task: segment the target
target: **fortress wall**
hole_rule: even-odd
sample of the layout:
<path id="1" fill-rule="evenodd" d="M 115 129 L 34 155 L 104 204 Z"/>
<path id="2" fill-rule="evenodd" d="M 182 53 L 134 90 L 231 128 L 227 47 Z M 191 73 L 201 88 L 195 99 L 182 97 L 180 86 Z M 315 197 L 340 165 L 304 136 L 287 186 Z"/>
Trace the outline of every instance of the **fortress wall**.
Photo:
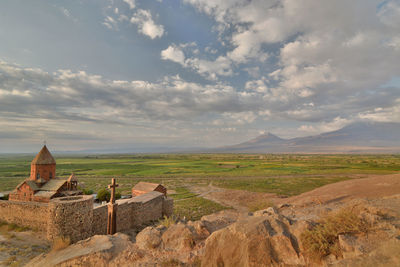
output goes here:
<path id="1" fill-rule="evenodd" d="M 93 208 L 93 200 L 92 196 L 71 196 L 52 199 L 49 203 L 9 201 L 0 201 L 0 220 L 11 223 L 39 230 L 47 233 L 47 239 L 51 241 L 58 237 L 69 237 L 73 243 L 97 234 L 106 234 L 107 230 L 107 220 L 108 206 L 105 205 Z M 173 200 L 165 197 L 162 193 L 154 191 L 130 199 L 117 201 L 117 231 L 122 231 L 130 229 L 137 229 L 159 219 L 164 215 L 171 216 L 173 209 Z"/>
<path id="2" fill-rule="evenodd" d="M 173 212 L 173 199 L 171 198 L 165 198 L 163 202 L 162 212 L 162 216 L 166 216 L 168 217 L 172 216 Z"/>
<path id="3" fill-rule="evenodd" d="M 153 191 L 136 197 L 131 199 L 132 207 L 131 219 L 133 222 L 133 226 L 138 227 L 142 225 L 148 224 L 153 221 L 155 221 L 161 218 L 163 213 L 163 203 L 165 199 L 165 195 L 157 191 Z"/>
<path id="4" fill-rule="evenodd" d="M 89 237 L 92 235 L 93 209 L 93 196 L 73 196 L 69 197 L 64 197 L 52 199 L 49 203 L 49 221 L 47 229 L 47 239 L 52 240 L 58 237 L 69 237 L 72 243 Z"/>
<path id="5" fill-rule="evenodd" d="M 23 226 L 45 232 L 47 230 L 48 210 L 48 204 L 44 203 L 30 202 L 8 201 L 0 200 L 0 220 L 4 221 L 8 223 L 14 223 L 20 226 Z"/>
<path id="6" fill-rule="evenodd" d="M 129 199 L 115 201 L 118 205 L 116 210 L 117 216 L 117 232 L 132 229 L 139 228 L 143 225 L 148 224 L 161 218 L 166 211 L 169 216 L 172 211 L 173 199 L 166 199 L 162 193 L 158 192 L 152 192 Z M 108 205 L 102 205 L 104 206 L 97 207 L 93 209 L 92 235 L 99 234 L 106 234 L 107 230 Z"/>
<path id="7" fill-rule="evenodd" d="M 118 203 L 117 201 L 118 204 L 116 214 L 117 212 L 116 221 L 117 227 L 117 231 L 122 231 L 130 229 L 134 227 L 132 219 L 132 203 L 128 202 Z"/>
<path id="8" fill-rule="evenodd" d="M 107 205 L 103 205 L 93 209 L 93 214 L 92 231 L 92 235 L 103 235 L 107 233 L 107 216 L 108 210 Z"/>

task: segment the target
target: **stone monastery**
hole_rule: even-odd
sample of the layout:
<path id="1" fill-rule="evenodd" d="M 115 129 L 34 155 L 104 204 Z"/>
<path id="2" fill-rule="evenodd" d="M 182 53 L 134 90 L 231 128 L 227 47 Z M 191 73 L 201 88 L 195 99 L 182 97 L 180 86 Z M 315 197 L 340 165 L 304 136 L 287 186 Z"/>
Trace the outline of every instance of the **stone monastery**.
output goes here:
<path id="1" fill-rule="evenodd" d="M 82 195 L 81 191 L 77 190 L 77 185 L 78 181 L 73 173 L 68 179 L 57 178 L 55 177 L 56 171 L 56 162 L 46 146 L 45 144 L 40 152 L 36 156 L 31 163 L 31 172 L 30 177 L 18 185 L 14 191 L 9 196 L 9 200 L 14 201 L 26 201 L 49 202 L 52 198 L 65 196 Z"/>
<path id="2" fill-rule="evenodd" d="M 92 195 L 83 195 L 77 188 L 78 182 L 73 173 L 68 179 L 56 178 L 56 162 L 45 145 L 31 163 L 31 173 L 30 177 L 18 185 L 14 191 L 10 193 L 9 200 L 0 200 L 0 221 L 28 227 L 43 233 L 49 241 L 62 237 L 68 237 L 73 243 L 97 234 L 102 235 L 134 230 L 138 231 L 163 217 L 172 215 L 173 209 L 173 200 L 167 197 L 165 187 L 158 184 L 141 184 L 135 189 L 137 194 L 131 198 L 117 200 L 113 197 L 116 185 L 116 179 L 112 179 L 112 201 L 106 205 L 94 206 Z"/>

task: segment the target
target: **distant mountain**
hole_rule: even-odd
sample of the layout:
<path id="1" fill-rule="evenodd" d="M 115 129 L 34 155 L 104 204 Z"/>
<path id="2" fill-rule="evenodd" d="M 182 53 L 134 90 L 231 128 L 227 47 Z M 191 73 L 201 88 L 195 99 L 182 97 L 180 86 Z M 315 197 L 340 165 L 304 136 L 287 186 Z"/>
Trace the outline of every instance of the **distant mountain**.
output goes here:
<path id="1" fill-rule="evenodd" d="M 226 152 L 249 153 L 400 153 L 400 123 L 366 122 L 358 122 L 346 126 L 338 130 L 317 135 L 290 139 L 283 139 L 270 133 L 264 134 L 246 142 L 230 146 L 218 148 L 211 152 Z"/>

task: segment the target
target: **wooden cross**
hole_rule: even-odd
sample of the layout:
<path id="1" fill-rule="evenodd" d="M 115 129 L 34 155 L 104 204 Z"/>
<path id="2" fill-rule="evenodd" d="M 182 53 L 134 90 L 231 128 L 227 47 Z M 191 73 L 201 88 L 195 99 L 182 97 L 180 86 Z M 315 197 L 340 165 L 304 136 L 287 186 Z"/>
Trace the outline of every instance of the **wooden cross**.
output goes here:
<path id="1" fill-rule="evenodd" d="M 118 184 L 116 184 L 116 179 L 114 178 L 112 178 L 112 184 L 107 186 L 109 187 L 108 188 L 112 189 L 111 190 L 111 194 L 110 203 L 115 203 L 115 188 L 118 187 Z"/>

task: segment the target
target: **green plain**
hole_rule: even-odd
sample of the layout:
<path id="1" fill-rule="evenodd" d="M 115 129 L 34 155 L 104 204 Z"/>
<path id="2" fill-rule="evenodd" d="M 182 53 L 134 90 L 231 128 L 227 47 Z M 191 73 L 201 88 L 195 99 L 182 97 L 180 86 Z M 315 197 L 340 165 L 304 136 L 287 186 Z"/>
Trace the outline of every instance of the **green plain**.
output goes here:
<path id="1" fill-rule="evenodd" d="M 96 192 L 110 183 L 110 178 L 115 177 L 119 184 L 118 191 L 124 194 L 128 194 L 133 186 L 140 181 L 146 181 L 164 184 L 170 190 L 176 191 L 171 195 L 176 201 L 176 211 L 179 215 L 194 219 L 225 207 L 200 197 L 189 191 L 191 186 L 206 186 L 211 183 L 215 186 L 224 188 L 273 193 L 284 196 L 296 195 L 314 189 L 323 185 L 352 178 L 356 175 L 377 174 L 388 174 L 400 171 L 400 155 L 302 155 L 286 154 L 282 155 L 268 154 L 153 154 L 149 155 L 106 155 L 76 156 L 54 155 L 57 162 L 57 177 L 68 177 L 73 171 L 86 189 L 91 189 Z M 29 176 L 30 172 L 30 163 L 35 155 L 0 155 L 0 191 L 6 191 L 14 189 L 16 185 Z"/>

